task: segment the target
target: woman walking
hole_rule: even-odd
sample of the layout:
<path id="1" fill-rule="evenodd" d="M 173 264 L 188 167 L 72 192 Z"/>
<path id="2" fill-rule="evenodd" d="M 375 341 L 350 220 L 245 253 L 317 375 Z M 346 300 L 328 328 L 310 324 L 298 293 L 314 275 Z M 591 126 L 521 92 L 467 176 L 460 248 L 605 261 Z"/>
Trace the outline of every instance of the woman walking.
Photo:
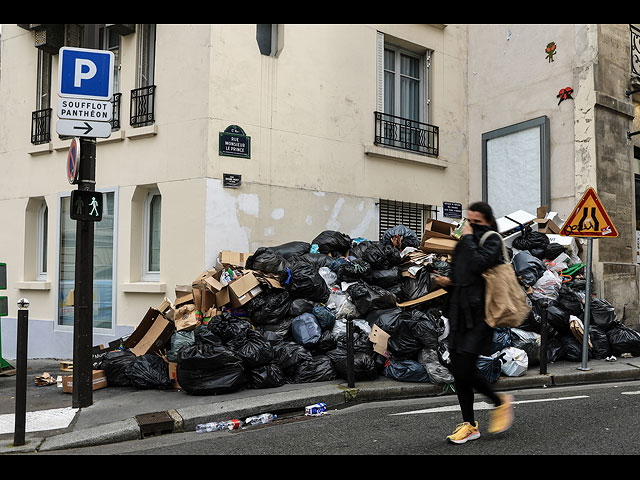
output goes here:
<path id="1" fill-rule="evenodd" d="M 468 223 L 462 228 L 462 236 L 453 253 L 451 278 L 436 276 L 436 283 L 448 290 L 448 306 L 447 317 L 450 323 L 449 346 L 453 378 L 463 420 L 447 438 L 451 443 L 460 444 L 480 437 L 479 425 L 473 413 L 474 389 L 488 398 L 495 406 L 491 413 L 489 433 L 500 433 L 510 428 L 513 416 L 512 395 L 495 394 L 490 385 L 479 372 L 476 366 L 479 355 L 489 355 L 489 350 L 492 344 L 493 330 L 484 320 L 485 291 L 482 273 L 502 261 L 502 238 L 495 234 L 487 236 L 481 246 L 480 241 L 485 233 L 491 230 L 498 231 L 491 206 L 484 202 L 476 202 L 468 207 Z"/>

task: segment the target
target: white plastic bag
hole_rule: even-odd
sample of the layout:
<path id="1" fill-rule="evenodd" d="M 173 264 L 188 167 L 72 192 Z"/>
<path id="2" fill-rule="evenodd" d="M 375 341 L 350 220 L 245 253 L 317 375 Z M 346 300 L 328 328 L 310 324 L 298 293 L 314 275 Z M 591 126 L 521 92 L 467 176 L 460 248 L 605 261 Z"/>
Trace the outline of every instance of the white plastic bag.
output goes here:
<path id="1" fill-rule="evenodd" d="M 525 351 L 514 347 L 509 347 L 502 350 L 500 356 L 502 364 L 501 369 L 503 375 L 515 377 L 524 375 L 528 368 L 528 357 Z"/>
<path id="2" fill-rule="evenodd" d="M 558 274 L 555 271 L 547 270 L 544 273 L 536 282 L 532 287 L 533 291 L 531 295 L 533 299 L 537 299 L 545 297 L 555 300 L 558 296 L 562 281 Z"/>

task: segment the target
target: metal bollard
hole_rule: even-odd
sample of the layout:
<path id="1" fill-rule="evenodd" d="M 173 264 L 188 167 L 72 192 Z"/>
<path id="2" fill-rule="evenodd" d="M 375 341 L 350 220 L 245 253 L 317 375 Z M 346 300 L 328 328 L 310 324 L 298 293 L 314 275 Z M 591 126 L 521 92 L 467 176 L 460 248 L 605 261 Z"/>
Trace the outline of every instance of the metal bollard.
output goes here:
<path id="1" fill-rule="evenodd" d="M 354 357 L 353 334 L 353 324 L 351 318 L 347 318 L 346 327 L 347 343 L 346 347 L 347 353 L 347 382 L 349 388 L 355 388 L 354 377 Z"/>
<path id="2" fill-rule="evenodd" d="M 17 303 L 18 307 L 17 330 L 16 367 L 17 371 L 16 376 L 15 415 L 14 438 L 13 446 L 19 446 L 25 445 L 26 417 L 26 399 L 27 377 L 27 357 L 28 323 L 28 313 L 29 301 L 25 298 L 21 298 Z"/>
<path id="3" fill-rule="evenodd" d="M 540 359 L 540 375 L 547 375 L 547 355 L 548 333 L 547 313 L 545 308 L 541 315 L 541 332 Z"/>

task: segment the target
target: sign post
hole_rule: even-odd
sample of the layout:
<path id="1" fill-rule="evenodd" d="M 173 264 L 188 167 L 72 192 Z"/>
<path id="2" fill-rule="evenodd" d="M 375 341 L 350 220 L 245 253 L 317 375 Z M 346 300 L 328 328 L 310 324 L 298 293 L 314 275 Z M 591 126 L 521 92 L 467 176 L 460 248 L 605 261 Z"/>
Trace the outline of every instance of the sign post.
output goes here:
<path id="1" fill-rule="evenodd" d="M 67 161 L 67 176 L 70 183 L 78 185 L 78 189 L 71 192 L 71 218 L 77 221 L 76 235 L 74 305 L 73 376 L 72 405 L 76 409 L 92 405 L 93 392 L 92 385 L 93 299 L 93 268 L 94 222 L 102 219 L 102 193 L 95 190 L 96 138 L 108 138 L 111 132 L 113 81 L 114 53 L 103 50 L 97 50 L 99 35 L 97 24 L 84 24 L 83 48 L 62 47 L 59 52 L 59 92 L 57 134 L 81 138 L 72 141 Z"/>
<path id="2" fill-rule="evenodd" d="M 586 371 L 590 370 L 587 365 L 589 342 L 589 330 L 591 299 L 591 280 L 592 274 L 591 267 L 592 261 L 593 239 L 617 237 L 618 233 L 616 229 L 593 188 L 589 187 L 584 194 L 562 227 L 559 235 L 575 237 L 585 237 L 587 241 L 586 277 L 583 341 L 581 366 L 577 369 Z"/>

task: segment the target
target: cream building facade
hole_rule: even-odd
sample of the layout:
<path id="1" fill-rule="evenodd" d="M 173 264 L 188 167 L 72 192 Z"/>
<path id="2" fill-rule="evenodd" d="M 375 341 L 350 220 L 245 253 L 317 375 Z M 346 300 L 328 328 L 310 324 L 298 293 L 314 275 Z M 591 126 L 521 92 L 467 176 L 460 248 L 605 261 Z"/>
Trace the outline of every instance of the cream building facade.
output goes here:
<path id="1" fill-rule="evenodd" d="M 468 203 L 467 27 L 463 25 L 189 25 L 185 24 L 131 25 L 102 25 L 101 47 L 116 53 L 114 123 L 110 137 L 96 140 L 96 186 L 107 198 L 103 221 L 97 224 L 94 257 L 94 346 L 131 333 L 150 306 L 157 306 L 165 296 L 173 300 L 176 285 L 188 284 L 203 270 L 212 266 L 221 250 L 251 252 L 260 247 L 300 240 L 309 242 L 323 230 L 338 230 L 354 237 L 377 239 L 389 223 L 380 213 L 401 221 L 401 209 L 393 201 L 410 202 L 414 221 L 442 214 L 442 201 Z M 2 25 L 2 71 L 0 75 L 0 221 L 0 262 L 7 262 L 9 316 L 2 319 L 2 346 L 4 358 L 14 358 L 16 302 L 21 296 L 30 299 L 29 358 L 68 358 L 72 355 L 75 222 L 68 217 L 70 186 L 65 172 L 70 140 L 56 134 L 58 47 L 82 45 L 82 25 Z M 221 154 L 221 133 L 230 128 L 250 138 L 250 151 L 244 157 Z M 225 173 L 242 179 L 239 187 L 224 186 Z"/>

